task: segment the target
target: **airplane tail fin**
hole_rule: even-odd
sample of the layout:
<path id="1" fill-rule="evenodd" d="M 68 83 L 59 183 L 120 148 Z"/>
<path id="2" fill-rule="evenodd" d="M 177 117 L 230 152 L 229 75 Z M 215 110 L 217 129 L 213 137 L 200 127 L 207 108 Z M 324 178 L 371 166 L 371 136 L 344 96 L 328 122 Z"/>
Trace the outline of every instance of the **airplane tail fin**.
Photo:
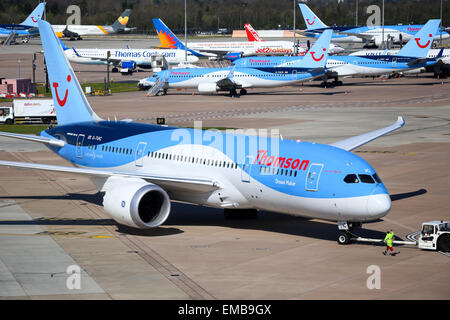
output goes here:
<path id="1" fill-rule="evenodd" d="M 21 24 L 22 25 L 36 27 L 38 26 L 37 22 L 42 19 L 44 13 L 46 2 L 41 2 L 43 3 L 39 3 L 38 5 L 32 12 Z"/>
<path id="2" fill-rule="evenodd" d="M 424 58 L 426 57 L 431 46 L 435 35 L 439 27 L 440 19 L 431 19 L 409 40 L 397 54 L 399 56 L 411 57 Z"/>
<path id="3" fill-rule="evenodd" d="M 112 26 L 113 30 L 118 31 L 116 30 L 124 29 L 126 26 L 129 20 L 129 16 L 130 16 L 132 10 L 130 9 L 126 9 L 113 24 Z"/>
<path id="4" fill-rule="evenodd" d="M 308 31 L 313 30 L 325 28 L 329 27 L 321 21 L 312 11 L 306 4 L 300 3 L 299 2 L 299 6 L 301 11 Z"/>
<path id="5" fill-rule="evenodd" d="M 50 24 L 46 21 L 40 20 L 38 24 L 50 83 L 58 124 L 62 125 L 79 122 L 90 121 L 102 120 L 92 109 L 84 94 L 72 68 L 64 54 L 58 37 L 55 34 Z"/>
<path id="6" fill-rule="evenodd" d="M 307 68 L 324 68 L 326 64 L 328 57 L 329 50 L 332 33 L 332 30 L 325 30 L 311 48 L 305 55 L 303 59 L 299 60 L 298 64 L 302 67 Z"/>
<path id="7" fill-rule="evenodd" d="M 253 42 L 256 41 L 256 42 L 263 41 L 258 34 L 250 24 L 245 24 L 244 27 L 245 28 L 248 40 L 249 41 Z"/>
<path id="8" fill-rule="evenodd" d="M 184 50 L 185 46 L 176 36 L 164 23 L 161 19 L 154 19 L 156 18 L 152 19 L 157 33 L 161 43 L 162 44 L 158 47 L 176 49 L 180 49 Z"/>

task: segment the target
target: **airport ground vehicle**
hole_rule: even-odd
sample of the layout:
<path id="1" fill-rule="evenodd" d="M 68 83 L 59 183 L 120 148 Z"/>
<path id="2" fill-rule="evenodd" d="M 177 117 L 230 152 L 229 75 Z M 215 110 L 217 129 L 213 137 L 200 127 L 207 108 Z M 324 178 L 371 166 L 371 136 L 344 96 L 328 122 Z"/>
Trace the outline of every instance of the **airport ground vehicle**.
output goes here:
<path id="1" fill-rule="evenodd" d="M 52 99 L 15 99 L 12 106 L 0 107 L 0 123 L 10 124 L 19 123 L 40 123 L 49 124 L 52 120 L 56 120 L 56 116 L 54 108 L 54 104 Z"/>
<path id="2" fill-rule="evenodd" d="M 404 241 L 394 240 L 394 244 L 410 245 L 414 245 L 423 250 L 432 250 L 446 252 L 450 252 L 450 221 L 430 221 L 422 223 L 422 227 L 418 238 L 416 241 Z M 338 238 L 338 244 L 347 244 L 353 241 L 356 242 L 364 242 L 383 243 L 384 239 L 372 239 L 359 237 L 348 231 L 342 231 Z"/>

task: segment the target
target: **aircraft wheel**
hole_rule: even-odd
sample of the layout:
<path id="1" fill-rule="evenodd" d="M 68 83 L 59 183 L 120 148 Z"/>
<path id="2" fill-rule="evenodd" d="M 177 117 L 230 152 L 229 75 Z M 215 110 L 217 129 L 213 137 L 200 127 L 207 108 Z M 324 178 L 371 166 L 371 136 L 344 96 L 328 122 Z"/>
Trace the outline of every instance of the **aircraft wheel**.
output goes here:
<path id="1" fill-rule="evenodd" d="M 350 234 L 348 232 L 344 231 L 340 232 L 337 239 L 338 243 L 342 245 L 349 244 L 350 242 Z"/>
<path id="2" fill-rule="evenodd" d="M 113 69 L 112 67 L 112 72 L 115 73 L 119 72 L 118 71 L 118 68 L 114 67 Z"/>
<path id="3" fill-rule="evenodd" d="M 243 89 L 240 90 L 240 95 L 246 95 L 247 94 L 247 90 L 243 88 Z"/>

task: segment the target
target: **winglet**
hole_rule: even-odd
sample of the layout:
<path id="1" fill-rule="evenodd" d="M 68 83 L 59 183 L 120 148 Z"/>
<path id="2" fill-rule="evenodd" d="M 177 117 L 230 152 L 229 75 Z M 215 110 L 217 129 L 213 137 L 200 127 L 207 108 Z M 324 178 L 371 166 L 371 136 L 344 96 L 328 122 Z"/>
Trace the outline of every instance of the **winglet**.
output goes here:
<path id="1" fill-rule="evenodd" d="M 330 144 L 332 146 L 349 151 L 350 151 L 378 138 L 398 129 L 404 126 L 405 124 L 403 117 L 399 116 L 396 122 L 390 126 L 360 135 L 343 140 Z"/>

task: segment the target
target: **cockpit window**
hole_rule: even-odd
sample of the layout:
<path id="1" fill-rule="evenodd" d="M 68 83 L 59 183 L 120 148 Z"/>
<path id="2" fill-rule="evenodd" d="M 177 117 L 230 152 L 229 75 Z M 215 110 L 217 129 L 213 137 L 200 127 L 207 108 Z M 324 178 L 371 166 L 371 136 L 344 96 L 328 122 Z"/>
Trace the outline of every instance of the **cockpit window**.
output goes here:
<path id="1" fill-rule="evenodd" d="M 362 183 L 371 183 L 371 184 L 375 183 L 375 182 L 372 177 L 372 176 L 364 174 L 359 174 L 359 177 Z"/>
<path id="2" fill-rule="evenodd" d="M 344 178 L 344 181 L 347 183 L 358 183 L 359 181 L 356 175 L 357 174 L 350 174 L 348 175 Z"/>
<path id="3" fill-rule="evenodd" d="M 374 180 L 378 183 L 381 183 L 381 180 L 377 174 L 375 173 L 373 176 Z"/>

